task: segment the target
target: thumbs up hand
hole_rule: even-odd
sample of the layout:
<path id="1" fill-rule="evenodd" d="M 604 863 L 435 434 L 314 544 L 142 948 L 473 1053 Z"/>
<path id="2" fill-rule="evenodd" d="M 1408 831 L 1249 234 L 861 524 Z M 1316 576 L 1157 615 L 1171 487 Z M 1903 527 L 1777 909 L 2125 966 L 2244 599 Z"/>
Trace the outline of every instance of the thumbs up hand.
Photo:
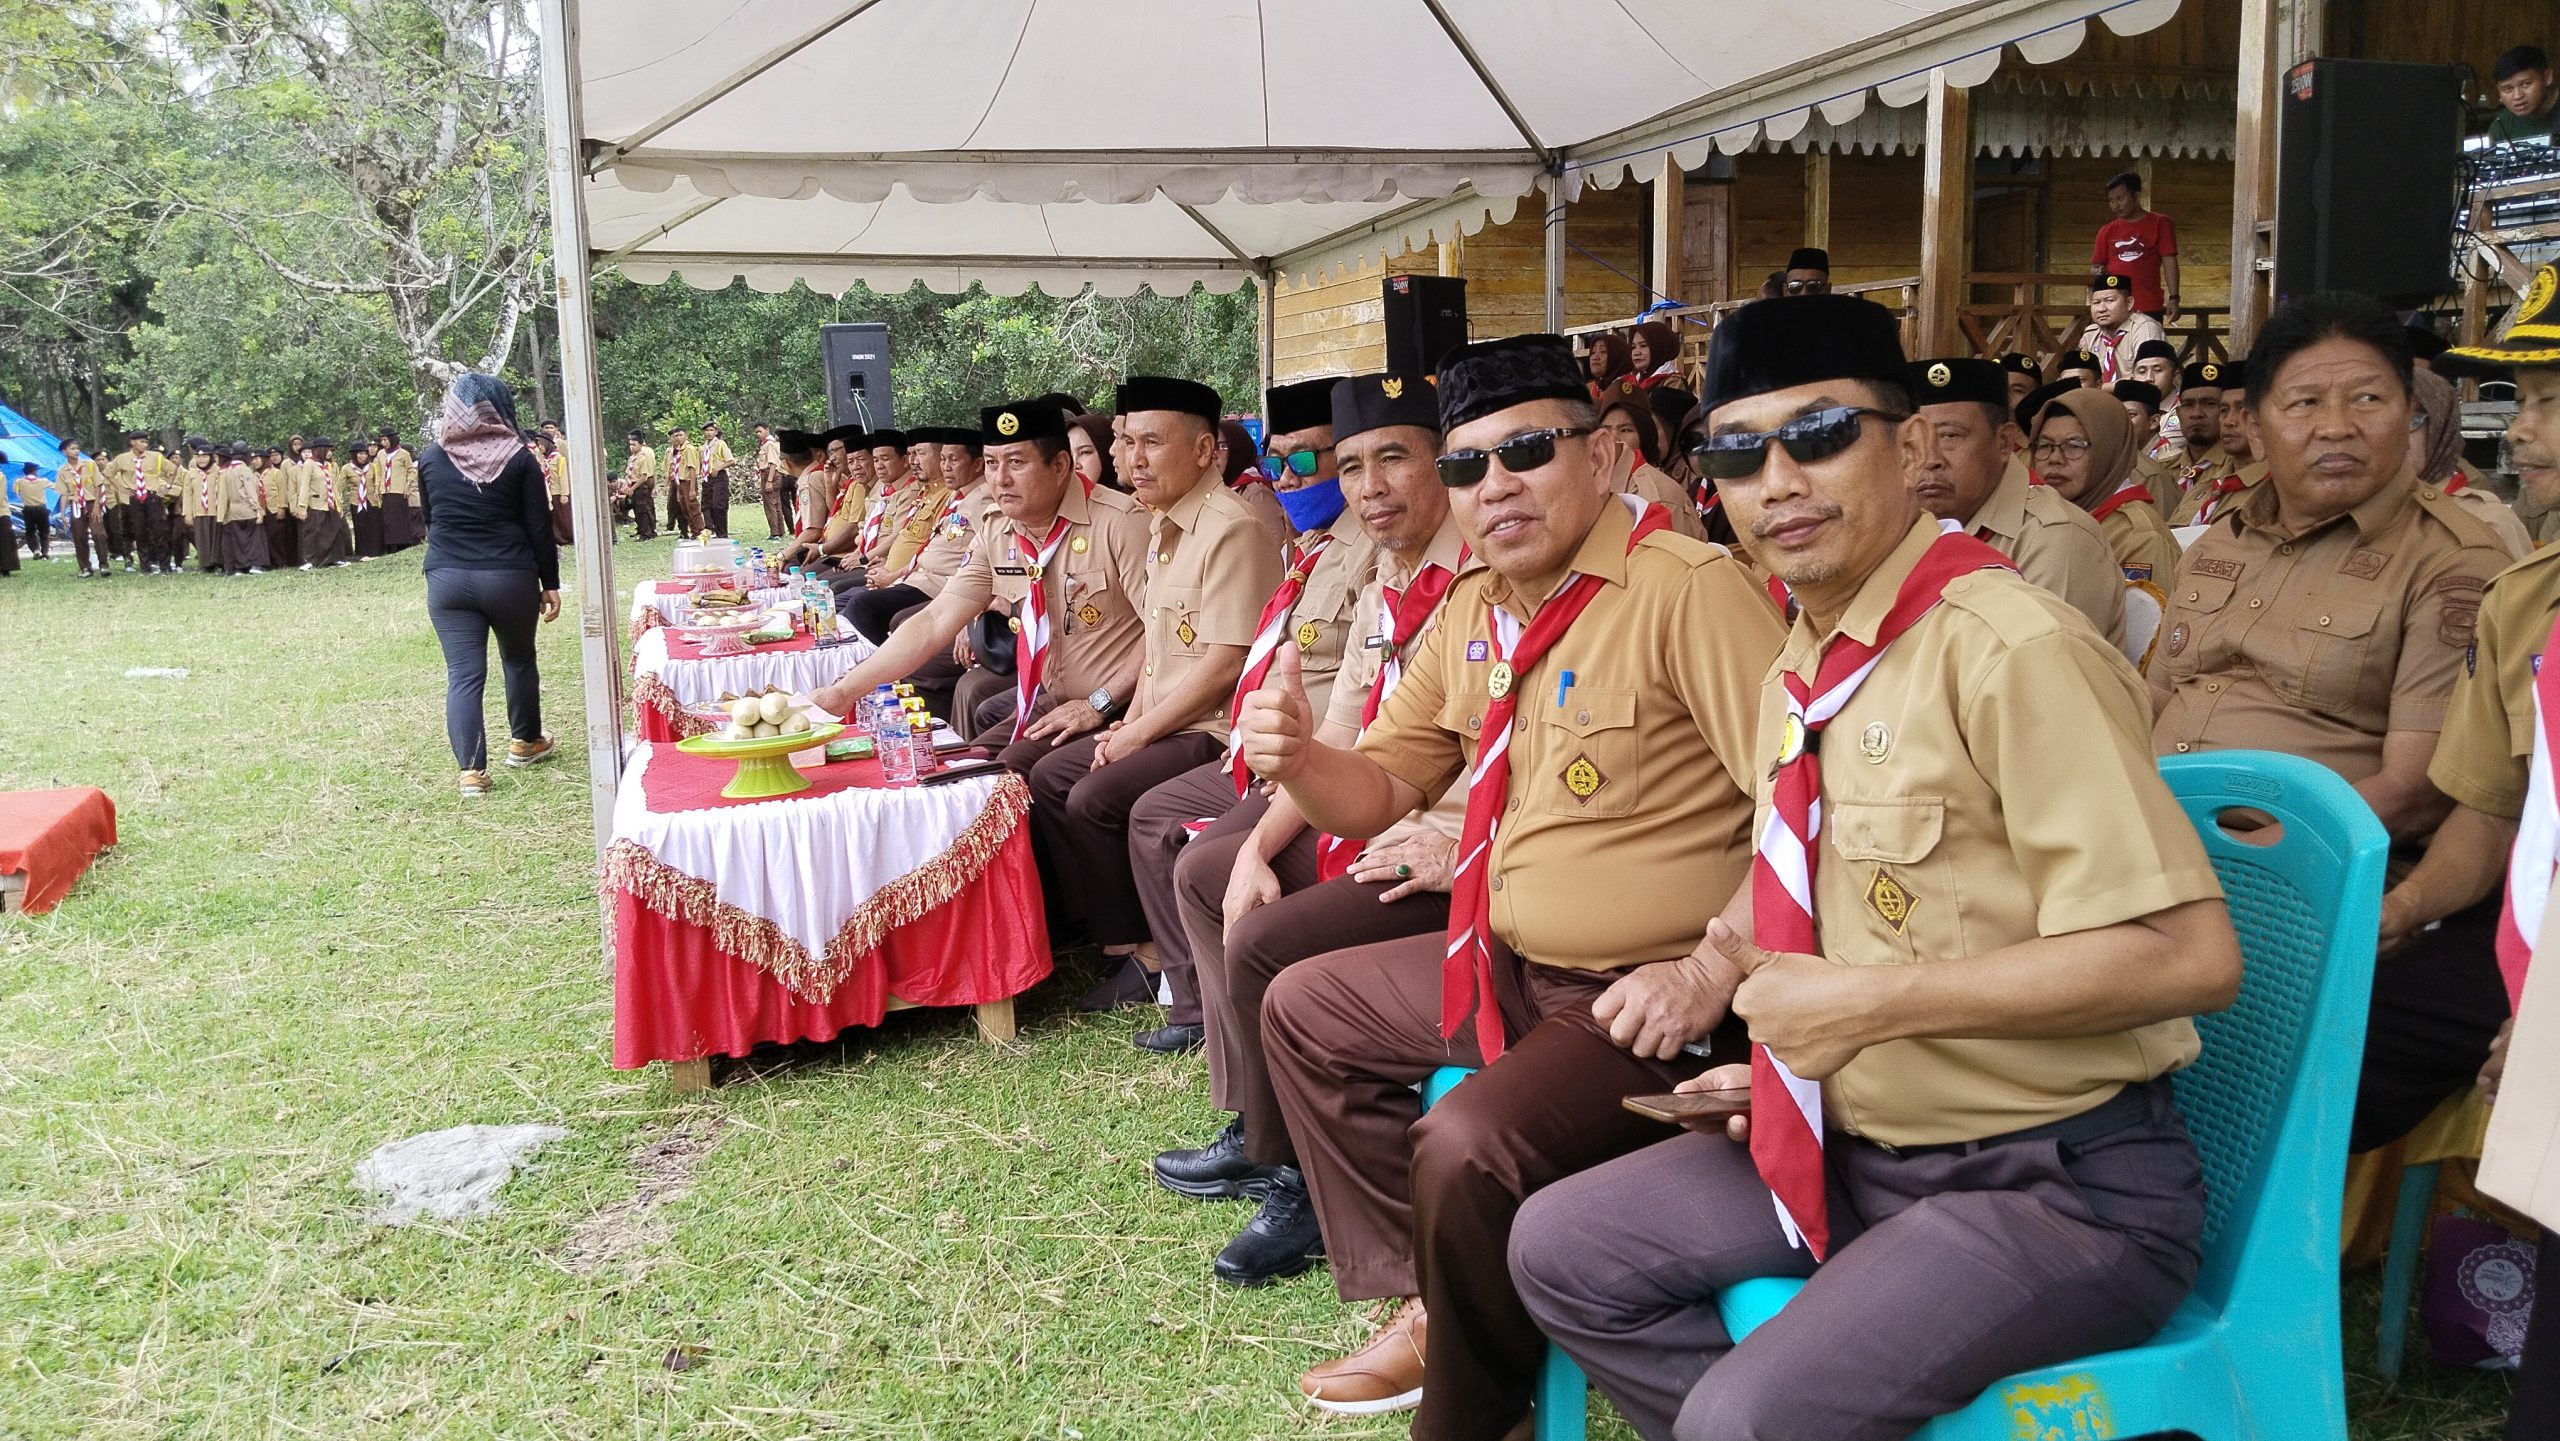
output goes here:
<path id="1" fill-rule="evenodd" d="M 1302 769 L 1313 738 L 1314 723 L 1301 672 L 1298 647 L 1285 642 L 1277 647 L 1262 687 L 1248 694 L 1237 720 L 1245 762 L 1254 773 L 1270 781 L 1285 782 Z"/>
<path id="2" fill-rule="evenodd" d="M 1860 968 L 1838 965 L 1819 956 L 1763 950 L 1719 918 L 1708 922 L 1708 944 L 1744 976 L 1730 1006 L 1748 1024 L 1750 1036 L 1800 1077 L 1816 1081 L 1838 1071 L 1866 1046 L 1891 1037 L 1882 1016 L 1885 993 L 1895 967 Z"/>

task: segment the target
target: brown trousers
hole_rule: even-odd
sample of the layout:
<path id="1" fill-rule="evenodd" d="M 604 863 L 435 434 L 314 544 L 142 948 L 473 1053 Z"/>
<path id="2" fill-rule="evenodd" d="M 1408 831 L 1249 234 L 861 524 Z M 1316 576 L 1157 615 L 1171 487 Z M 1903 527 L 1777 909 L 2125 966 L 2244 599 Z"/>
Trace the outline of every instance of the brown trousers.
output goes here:
<path id="1" fill-rule="evenodd" d="M 1557 1183 L 1524 1205 L 1511 1238 L 1510 1266 L 1529 1311 L 1648 1439 L 1756 1441 L 1803 1437 L 1897 1441 L 2011 1373 L 2140 1343 L 2152 1336 L 2189 1292 L 2198 1265 L 2204 1203 L 2200 1163 L 2163 1082 L 2127 1093 L 2122 1114 L 2092 1138 L 1990 1144 L 1975 1152 L 1895 1153 L 1835 1132 L 1827 1142 L 1833 1250 L 1821 1267 L 1786 1241 L 1747 1149 L 1718 1136 L 1682 1135 Z M 1723 1327 L 1713 1295 L 1737 1281 L 1776 1274 L 1812 1277 L 1785 1309 L 1737 1346 Z"/>
<path id="2" fill-rule="evenodd" d="M 792 494 L 776 476 L 767 473 L 760 479 L 759 488 L 769 540 L 780 540 L 797 534 L 798 526 L 792 512 Z"/>
<path id="3" fill-rule="evenodd" d="M 1204 1024 L 1202 994 L 1195 972 L 1194 952 L 1183 917 L 1175 870 L 1189 848 L 1213 834 L 1242 836 L 1268 808 L 1268 799 L 1257 787 L 1239 798 L 1222 755 L 1154 787 L 1131 811 L 1128 840 L 1129 861 L 1172 1000 L 1168 1020 L 1176 1024 Z M 1213 823 L 1195 839 L 1189 826 L 1204 819 Z M 1223 893 L 1224 872 L 1217 883 Z"/>
<path id="4" fill-rule="evenodd" d="M 1272 1079 L 1317 1210 L 1339 1295 L 1348 1300 L 1421 1294 L 1430 1312 L 1425 1368 L 1429 1381 L 1411 1433 L 1418 1438 L 1499 1439 L 1527 1410 L 1545 1340 L 1522 1306 L 1503 1262 L 1514 1216 L 1527 1196 L 1564 1177 L 1662 1139 L 1661 1127 L 1622 1108 L 1625 1096 L 1664 1092 L 1711 1062 L 1684 1054 L 1669 1063 L 1638 1058 L 1614 1045 L 1591 1014 L 1591 1002 L 1623 972 L 1571 972 L 1497 956 L 1496 981 L 1509 1048 L 1500 1060 L 1458 1087 L 1426 1116 L 1414 1088 L 1442 1065 L 1480 1066 L 1473 1019 L 1444 1041 L 1439 1030 L 1443 935 L 1425 934 L 1316 957 L 1282 971 L 1263 998 L 1263 1035 Z M 1739 1033 L 1729 1027 L 1715 1036 L 1716 1060 L 1743 1059 Z"/>
<path id="5" fill-rule="evenodd" d="M 85 510 L 66 508 L 66 525 L 73 553 L 81 574 L 107 570 L 109 559 L 99 508 L 94 505 Z"/>
<path id="6" fill-rule="evenodd" d="M 723 469 L 710 473 L 702 483 L 700 504 L 705 522 L 718 538 L 729 538 L 730 511 L 732 503 L 730 478 L 727 470 Z"/>
<path id="7" fill-rule="evenodd" d="M 1130 866 L 1127 833 L 1132 808 L 1153 787 L 1202 763 L 1220 748 L 1218 737 L 1187 729 L 1097 769 L 1092 762 L 1098 735 L 1086 735 L 1050 748 L 1029 765 L 1034 848 L 1048 901 L 1053 929 L 1071 933 L 1080 929 L 1086 940 L 1100 945 L 1131 944 L 1150 938 Z M 1028 742 L 1007 749 L 1006 762 L 1018 766 L 1019 755 L 1047 742 Z"/>

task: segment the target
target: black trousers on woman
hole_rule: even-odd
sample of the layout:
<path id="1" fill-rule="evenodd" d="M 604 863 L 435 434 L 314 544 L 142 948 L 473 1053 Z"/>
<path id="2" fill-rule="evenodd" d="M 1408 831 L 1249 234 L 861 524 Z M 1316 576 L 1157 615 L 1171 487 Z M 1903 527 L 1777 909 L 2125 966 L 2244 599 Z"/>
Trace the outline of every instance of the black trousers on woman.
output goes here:
<path id="1" fill-rule="evenodd" d="M 487 770 L 488 749 L 483 716 L 483 699 L 488 670 L 488 637 L 494 632 L 500 654 L 510 733 L 513 739 L 532 743 L 542 735 L 535 637 L 541 594 L 538 578 L 531 571 L 487 571 L 440 569 L 427 573 L 428 609 L 446 661 L 448 676 L 446 711 L 449 742 L 460 770 Z"/>

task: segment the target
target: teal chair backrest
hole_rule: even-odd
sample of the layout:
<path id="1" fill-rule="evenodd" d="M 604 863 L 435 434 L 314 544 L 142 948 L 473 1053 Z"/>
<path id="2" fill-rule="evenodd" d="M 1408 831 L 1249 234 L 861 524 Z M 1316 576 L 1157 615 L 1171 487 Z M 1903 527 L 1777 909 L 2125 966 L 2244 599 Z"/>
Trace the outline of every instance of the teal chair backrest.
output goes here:
<path id="1" fill-rule="evenodd" d="M 2301 758 L 2269 752 L 2232 751 L 2166 758 L 2161 772 L 2199 832 L 2221 881 L 2246 960 L 2243 985 L 2231 1009 L 2198 1019 L 2204 1047 L 2198 1063 L 2173 1077 L 2177 1098 L 2202 1158 L 2208 1194 L 2203 1263 L 2195 1295 L 2243 1327 L 2254 1313 L 2273 1325 L 2284 1315 L 2301 1316 L 2295 1286 L 2334 1287 L 2340 1223 L 2338 1206 L 2363 1039 L 2388 838 L 2370 807 L 2334 772 Z M 2234 809 L 2273 817 L 2278 827 L 2236 836 L 2217 819 Z M 2334 1325 L 2334 1293 L 2326 1310 Z"/>

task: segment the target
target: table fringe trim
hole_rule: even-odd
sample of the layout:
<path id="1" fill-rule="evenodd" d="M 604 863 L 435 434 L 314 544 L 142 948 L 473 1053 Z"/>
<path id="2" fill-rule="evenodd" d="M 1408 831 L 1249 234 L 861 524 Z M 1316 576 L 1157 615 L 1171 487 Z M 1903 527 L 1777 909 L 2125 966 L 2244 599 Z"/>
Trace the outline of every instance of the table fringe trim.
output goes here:
<path id="1" fill-rule="evenodd" d="M 716 946 L 763 969 L 796 995 L 817 1004 L 826 1004 L 860 958 L 876 950 L 888 933 L 947 903 L 981 876 L 1024 821 L 1029 807 L 1028 787 L 1019 775 L 1005 774 L 982 812 L 943 854 L 869 897 L 840 927 L 821 956 L 814 956 L 773 922 L 719 900 L 713 883 L 675 870 L 637 842 L 622 839 L 609 846 L 602 863 L 602 890 L 627 890 L 646 908 L 665 917 L 711 930 Z"/>
<path id="2" fill-rule="evenodd" d="M 635 677 L 630 692 L 631 703 L 636 707 L 645 706 L 659 713 L 679 740 L 712 733 L 717 728 L 716 724 L 691 714 L 663 679 L 655 675 L 643 673 Z"/>
<path id="3" fill-rule="evenodd" d="M 627 640 L 635 645 L 649 630 L 665 625 L 665 621 L 654 605 L 644 603 L 639 612 L 627 627 Z"/>

